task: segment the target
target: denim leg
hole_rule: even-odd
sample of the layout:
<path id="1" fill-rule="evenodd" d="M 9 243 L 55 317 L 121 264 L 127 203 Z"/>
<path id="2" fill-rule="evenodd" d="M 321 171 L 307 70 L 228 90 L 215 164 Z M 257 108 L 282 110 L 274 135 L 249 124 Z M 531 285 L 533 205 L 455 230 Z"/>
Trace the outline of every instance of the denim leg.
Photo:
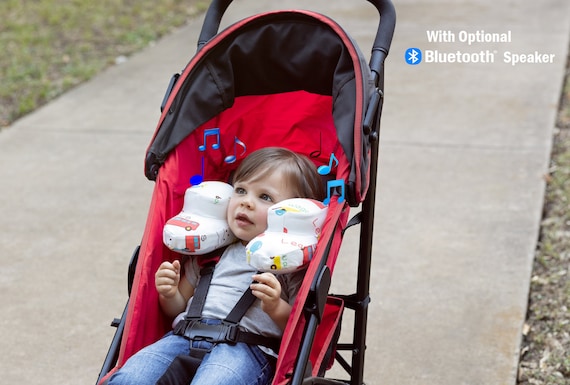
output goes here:
<path id="1" fill-rule="evenodd" d="M 170 332 L 160 340 L 144 348 L 128 359 L 126 363 L 113 375 L 109 379 L 108 385 L 154 385 L 158 379 L 162 376 L 175 357 L 182 354 L 189 354 L 189 341 L 183 337 L 174 335 Z"/>
<path id="2" fill-rule="evenodd" d="M 244 343 L 239 343 L 235 345 L 226 344 L 222 343 L 215 346 L 210 353 L 205 356 L 202 363 L 198 369 L 194 378 L 191 384 L 240 385 L 262 385 L 269 384 L 273 376 L 273 369 L 268 360 L 261 350 L 256 346 L 251 346 Z"/>

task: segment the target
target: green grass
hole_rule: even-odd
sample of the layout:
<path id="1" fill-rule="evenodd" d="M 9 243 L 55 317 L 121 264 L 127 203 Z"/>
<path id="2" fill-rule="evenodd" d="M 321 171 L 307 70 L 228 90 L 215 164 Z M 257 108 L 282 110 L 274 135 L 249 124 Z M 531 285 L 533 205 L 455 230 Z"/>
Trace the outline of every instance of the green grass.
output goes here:
<path id="1" fill-rule="evenodd" d="M 2 83 L 0 90 L 0 126 L 5 126 L 73 87 L 87 80 L 108 66 L 114 64 L 117 57 L 130 55 L 177 27 L 183 25 L 191 17 L 205 10 L 208 2 L 201 0 L 1 0 L 0 5 L 0 76 Z"/>
<path id="2" fill-rule="evenodd" d="M 570 384 L 570 212 L 570 61 L 569 58 L 566 80 L 561 99 L 557 123 L 557 131 L 554 137 L 551 161 L 545 197 L 544 217 L 542 222 L 539 245 L 536 254 L 529 296 L 529 307 L 526 323 L 529 331 L 523 337 L 517 385 L 565 385 Z"/>

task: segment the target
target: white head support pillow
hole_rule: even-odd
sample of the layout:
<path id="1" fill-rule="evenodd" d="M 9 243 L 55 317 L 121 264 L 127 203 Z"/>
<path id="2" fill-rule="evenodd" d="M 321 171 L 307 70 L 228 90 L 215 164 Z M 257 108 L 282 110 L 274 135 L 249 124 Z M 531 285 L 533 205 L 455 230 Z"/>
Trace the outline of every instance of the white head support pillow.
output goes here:
<path id="1" fill-rule="evenodd" d="M 270 207 L 268 211 L 268 227 L 266 231 L 253 239 L 246 246 L 247 262 L 260 271 L 279 274 L 292 272 L 305 267 L 311 260 L 321 233 L 327 212 L 327 207 L 321 202 L 315 200 L 303 198 L 295 198 L 282 201 Z"/>
<path id="2" fill-rule="evenodd" d="M 188 188 L 185 193 L 183 209 L 180 213 L 166 222 L 163 231 L 163 242 L 170 249 L 183 254 L 196 255 L 202 255 L 221 247 L 233 243 L 236 238 L 230 230 L 227 222 L 226 213 L 230 198 L 234 188 L 226 183 L 215 181 L 208 181 Z"/>

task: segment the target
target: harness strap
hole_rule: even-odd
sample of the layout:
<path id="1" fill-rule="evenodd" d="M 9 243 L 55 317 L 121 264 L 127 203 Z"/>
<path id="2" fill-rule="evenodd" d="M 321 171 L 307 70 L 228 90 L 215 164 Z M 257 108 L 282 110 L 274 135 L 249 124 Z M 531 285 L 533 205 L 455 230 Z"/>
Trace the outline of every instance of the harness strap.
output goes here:
<path id="1" fill-rule="evenodd" d="M 223 321 L 219 324 L 208 324 L 201 322 L 202 318 L 202 313 L 216 264 L 220 257 L 211 259 L 201 267 L 199 281 L 195 289 L 192 301 L 186 314 L 183 320 L 179 321 L 174 330 L 174 334 L 183 336 L 189 340 L 196 341 L 207 341 L 213 343 L 217 343 L 221 342 L 233 344 L 240 342 L 252 345 L 259 345 L 267 347 L 278 353 L 280 345 L 280 338 L 266 337 L 258 334 L 245 331 L 239 328 L 239 322 L 256 299 L 250 288 L 245 291 L 234 307 Z M 221 255 L 225 249 L 226 248 L 216 251 L 217 255 Z M 199 355 L 203 356 L 204 352 Z"/>
<path id="2" fill-rule="evenodd" d="M 195 289 L 192 301 L 188 310 L 185 316 L 185 319 L 198 319 L 201 317 L 203 309 L 206 299 L 210 284 L 212 279 L 215 266 L 215 263 L 211 263 L 201 268 L 200 273 L 200 278 L 197 286 Z"/>
<path id="3" fill-rule="evenodd" d="M 226 322 L 237 324 L 245 314 L 250 307 L 255 302 L 256 298 L 253 294 L 251 288 L 248 288 L 243 294 L 240 299 L 225 319 Z"/>
<path id="4" fill-rule="evenodd" d="M 175 335 L 182 336 L 191 341 L 206 341 L 212 343 L 227 343 L 234 344 L 240 342 L 252 345 L 259 345 L 267 347 L 276 352 L 279 351 L 281 340 L 277 338 L 272 338 L 241 330 L 238 323 L 256 299 L 250 288 L 247 289 L 226 318 L 218 324 L 207 324 L 202 318 L 202 313 L 215 267 L 220 258 L 215 256 L 223 254 L 225 248 L 212 252 L 206 261 L 202 259 L 199 281 L 195 289 L 192 301 L 187 312 L 182 320 L 178 322 L 173 331 Z M 156 384 L 161 385 L 184 385 L 189 383 L 193 378 L 204 357 L 210 350 L 192 347 L 189 355 L 183 355 L 176 357 Z"/>

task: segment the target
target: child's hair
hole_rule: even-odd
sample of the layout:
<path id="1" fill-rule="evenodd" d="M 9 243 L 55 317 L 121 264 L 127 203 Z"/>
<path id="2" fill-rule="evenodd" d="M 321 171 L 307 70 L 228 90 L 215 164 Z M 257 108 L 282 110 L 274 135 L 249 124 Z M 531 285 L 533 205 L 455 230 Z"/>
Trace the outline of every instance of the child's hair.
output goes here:
<path id="1" fill-rule="evenodd" d="M 281 172 L 288 184 L 293 190 L 296 198 L 310 198 L 323 201 L 325 193 L 322 179 L 318 173 L 315 164 L 305 156 L 294 152 L 285 148 L 277 147 L 266 147 L 253 152 L 246 157 L 237 169 L 232 179 L 233 184 L 240 181 L 253 181 L 258 180 L 272 173 L 277 169 Z"/>

